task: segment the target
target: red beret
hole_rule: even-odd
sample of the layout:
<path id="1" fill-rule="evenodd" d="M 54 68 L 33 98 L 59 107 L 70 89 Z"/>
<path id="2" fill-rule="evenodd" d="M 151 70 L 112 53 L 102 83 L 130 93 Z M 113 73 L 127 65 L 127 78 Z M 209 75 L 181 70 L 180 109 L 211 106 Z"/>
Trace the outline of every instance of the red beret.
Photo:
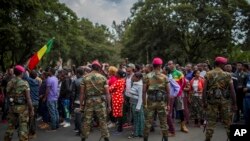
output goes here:
<path id="1" fill-rule="evenodd" d="M 163 63 L 162 59 L 157 57 L 155 59 L 154 57 L 152 64 L 158 65 L 162 65 Z"/>
<path id="2" fill-rule="evenodd" d="M 101 65 L 98 60 L 96 60 L 92 62 L 92 65 L 99 65 L 97 66 L 101 67 Z"/>
<path id="3" fill-rule="evenodd" d="M 24 66 L 23 68 L 21 65 L 17 65 L 16 64 L 15 69 L 21 71 L 21 72 L 25 72 Z"/>
<path id="4" fill-rule="evenodd" d="M 224 57 L 216 57 L 215 62 L 225 64 L 227 64 L 228 59 Z"/>

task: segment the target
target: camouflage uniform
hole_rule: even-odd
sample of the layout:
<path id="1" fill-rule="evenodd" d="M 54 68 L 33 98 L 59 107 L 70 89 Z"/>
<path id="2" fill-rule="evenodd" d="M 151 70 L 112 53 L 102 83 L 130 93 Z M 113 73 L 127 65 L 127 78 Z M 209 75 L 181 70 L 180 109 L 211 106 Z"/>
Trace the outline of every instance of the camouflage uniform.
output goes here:
<path id="1" fill-rule="evenodd" d="M 15 77 L 8 83 L 7 88 L 7 94 L 8 98 L 12 99 L 10 102 L 10 107 L 8 117 L 8 127 L 5 134 L 4 141 L 11 141 L 16 125 L 19 125 L 19 140 L 22 141 L 28 141 L 28 127 L 29 115 L 27 101 L 25 94 L 26 91 L 30 89 L 28 83 L 25 81 L 19 78 Z M 12 102 L 11 102 L 12 100 L 14 101 Z"/>
<path id="2" fill-rule="evenodd" d="M 229 138 L 229 134 L 230 130 L 229 130 L 231 122 L 232 122 L 232 114 L 230 105 L 231 101 L 228 99 L 230 99 L 230 95 L 228 90 L 230 87 L 231 76 L 230 73 L 225 72 L 221 69 L 219 68 L 215 68 L 215 69 L 211 71 L 206 74 L 205 78 L 207 82 L 207 87 L 206 96 L 205 100 L 207 101 L 206 117 L 208 122 L 206 132 L 206 141 L 210 141 L 212 137 L 214 131 L 215 125 L 216 127 L 217 113 L 219 112 L 223 123 L 225 124 L 225 127 L 227 131 L 228 138 Z"/>
<path id="3" fill-rule="evenodd" d="M 166 137 L 168 135 L 167 116 L 166 110 L 165 108 L 167 105 L 166 100 L 159 101 L 155 101 L 150 98 L 149 97 L 154 95 L 153 91 L 158 90 L 165 92 L 167 86 L 169 82 L 167 80 L 167 76 L 159 72 L 155 71 L 151 72 L 152 73 L 147 74 L 144 80 L 144 84 L 147 85 L 148 88 L 147 93 L 148 97 L 147 102 L 147 107 L 145 107 L 145 119 L 144 136 L 147 137 L 148 137 L 153 120 L 155 111 L 157 111 L 160 123 L 160 126 L 162 131 L 162 135 Z"/>
<path id="4" fill-rule="evenodd" d="M 93 114 L 95 113 L 99 120 L 99 121 L 102 137 L 105 138 L 109 137 L 109 133 L 106 122 L 107 114 L 105 98 L 105 92 L 104 94 L 105 89 L 105 85 L 107 85 L 107 81 L 105 77 L 102 75 L 96 72 L 90 72 L 92 73 L 86 75 L 83 80 L 81 84 L 84 89 L 85 97 L 84 104 L 85 104 L 83 116 L 82 127 L 82 138 L 86 139 L 90 133 L 90 127 L 92 122 Z"/>

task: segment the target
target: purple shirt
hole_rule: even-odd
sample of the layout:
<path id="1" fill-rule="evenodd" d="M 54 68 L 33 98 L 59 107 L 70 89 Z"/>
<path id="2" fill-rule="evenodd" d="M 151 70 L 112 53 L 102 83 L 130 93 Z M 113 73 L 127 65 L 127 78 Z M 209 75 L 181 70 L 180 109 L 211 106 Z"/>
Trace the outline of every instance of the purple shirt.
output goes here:
<path id="1" fill-rule="evenodd" d="M 58 81 L 57 77 L 53 76 L 52 76 L 48 78 L 46 83 L 47 85 L 47 89 L 49 86 L 49 93 L 47 99 L 47 101 L 57 101 L 58 99 Z"/>

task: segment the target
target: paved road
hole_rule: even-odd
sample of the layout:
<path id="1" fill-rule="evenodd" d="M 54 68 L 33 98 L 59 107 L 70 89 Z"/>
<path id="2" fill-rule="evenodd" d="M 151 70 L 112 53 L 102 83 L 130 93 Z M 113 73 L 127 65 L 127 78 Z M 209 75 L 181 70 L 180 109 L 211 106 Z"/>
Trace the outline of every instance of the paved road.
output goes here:
<path id="1" fill-rule="evenodd" d="M 73 133 L 73 128 L 72 126 L 68 128 L 60 128 L 58 131 L 50 133 L 46 132 L 42 130 L 38 129 L 38 133 L 37 138 L 33 139 L 33 141 L 80 141 L 80 137 L 75 135 L 74 131 Z M 177 131 L 176 136 L 169 139 L 169 141 L 204 141 L 204 136 L 203 129 L 199 128 L 189 127 L 190 131 L 190 133 L 186 134 L 179 131 Z M 142 141 L 142 138 L 132 139 L 127 139 L 128 136 L 130 132 L 130 129 L 126 129 L 121 135 L 112 135 L 113 132 L 111 128 L 111 136 L 110 140 L 113 141 Z M 223 127 L 219 122 L 212 140 L 213 141 L 226 141 L 226 135 L 225 131 Z M 157 127 L 155 132 L 150 134 L 149 141 L 161 141 L 160 129 Z M 100 131 L 99 133 L 98 129 L 94 129 L 89 138 L 87 141 L 99 141 L 100 135 Z M 3 139 L 4 133 L 7 125 L 0 124 L 0 141 L 4 140 Z M 15 133 L 14 138 L 12 141 L 18 141 L 17 137 L 17 133 Z"/>

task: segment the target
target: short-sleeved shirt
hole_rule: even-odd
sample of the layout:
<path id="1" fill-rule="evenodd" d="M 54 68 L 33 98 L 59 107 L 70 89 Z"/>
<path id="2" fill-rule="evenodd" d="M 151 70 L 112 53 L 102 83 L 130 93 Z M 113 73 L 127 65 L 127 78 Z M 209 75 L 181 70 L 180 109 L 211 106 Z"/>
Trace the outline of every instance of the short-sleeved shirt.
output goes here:
<path id="1" fill-rule="evenodd" d="M 167 76 L 160 72 L 153 71 L 153 72 L 148 73 L 145 78 L 144 80 L 144 84 L 148 86 L 148 91 L 155 90 L 160 90 L 164 91 L 166 90 L 166 86 L 167 86 L 169 82 L 167 78 Z"/>
<path id="2" fill-rule="evenodd" d="M 48 78 L 46 83 L 47 87 L 48 89 L 49 87 L 49 93 L 47 99 L 47 101 L 57 101 L 58 99 L 59 94 L 57 93 L 59 93 L 58 90 L 58 78 L 54 76 L 52 76 Z"/>
<path id="3" fill-rule="evenodd" d="M 205 76 L 206 82 L 207 80 L 207 90 L 222 89 L 227 89 L 229 87 L 231 79 L 231 74 L 227 72 L 225 72 L 220 68 L 215 68 L 215 69 L 208 72 L 207 73 Z"/>
<path id="4" fill-rule="evenodd" d="M 88 74 L 87 74 L 82 81 L 81 86 L 83 86 L 85 90 L 86 97 L 88 98 L 88 96 L 94 96 L 103 95 L 105 90 L 105 86 L 107 85 L 107 81 L 106 77 L 105 77 L 101 74 L 96 72 L 92 72 Z"/>

